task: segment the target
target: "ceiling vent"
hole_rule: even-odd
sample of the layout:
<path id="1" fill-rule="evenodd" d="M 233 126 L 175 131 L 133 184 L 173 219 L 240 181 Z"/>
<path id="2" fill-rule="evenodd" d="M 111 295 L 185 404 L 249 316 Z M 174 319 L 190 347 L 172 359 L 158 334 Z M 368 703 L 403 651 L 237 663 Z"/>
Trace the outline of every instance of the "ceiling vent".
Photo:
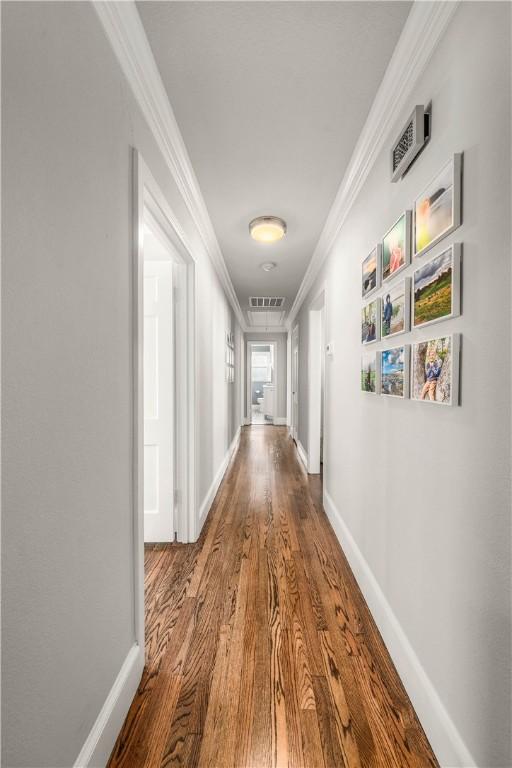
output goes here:
<path id="1" fill-rule="evenodd" d="M 253 308 L 265 309 L 270 308 L 280 308 L 284 303 L 285 299 L 282 297 L 250 297 L 249 299 L 250 307 Z"/>
<path id="2" fill-rule="evenodd" d="M 423 105 L 417 105 L 401 131 L 391 151 L 391 178 L 392 182 L 396 182 L 402 178 L 430 137 L 430 109 L 425 110 Z"/>

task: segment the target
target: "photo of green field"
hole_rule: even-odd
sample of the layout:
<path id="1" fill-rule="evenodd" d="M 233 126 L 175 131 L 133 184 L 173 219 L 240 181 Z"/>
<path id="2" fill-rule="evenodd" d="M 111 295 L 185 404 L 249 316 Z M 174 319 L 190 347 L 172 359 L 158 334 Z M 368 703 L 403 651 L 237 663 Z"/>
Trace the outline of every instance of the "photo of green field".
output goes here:
<path id="1" fill-rule="evenodd" d="M 433 259 L 414 273 L 414 327 L 420 326 L 452 315 L 453 290 L 453 257 L 451 248 Z"/>

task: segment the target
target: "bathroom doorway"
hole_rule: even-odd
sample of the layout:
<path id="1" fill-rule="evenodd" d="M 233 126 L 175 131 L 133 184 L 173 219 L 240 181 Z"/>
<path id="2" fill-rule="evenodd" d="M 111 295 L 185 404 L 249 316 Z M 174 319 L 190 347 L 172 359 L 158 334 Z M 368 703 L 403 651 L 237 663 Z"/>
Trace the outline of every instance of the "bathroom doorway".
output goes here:
<path id="1" fill-rule="evenodd" d="M 248 359 L 248 415 L 251 425 L 264 425 L 273 424 L 276 405 L 275 351 L 275 342 L 249 342 L 248 347 L 249 354 Z"/>

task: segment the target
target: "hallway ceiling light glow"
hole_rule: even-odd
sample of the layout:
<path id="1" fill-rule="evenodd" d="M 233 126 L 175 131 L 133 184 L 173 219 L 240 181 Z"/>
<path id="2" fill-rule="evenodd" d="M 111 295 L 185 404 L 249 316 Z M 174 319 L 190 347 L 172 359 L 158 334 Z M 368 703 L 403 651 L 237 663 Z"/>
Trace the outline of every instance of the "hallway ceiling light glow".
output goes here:
<path id="1" fill-rule="evenodd" d="M 277 264 L 274 262 L 265 262 L 260 265 L 261 269 L 265 271 L 266 272 L 268 272 L 276 268 Z"/>
<path id="2" fill-rule="evenodd" d="M 261 216 L 252 220 L 249 225 L 249 230 L 252 238 L 259 242 L 271 243 L 282 239 L 286 233 L 287 229 L 286 222 L 281 218 L 274 216 Z"/>

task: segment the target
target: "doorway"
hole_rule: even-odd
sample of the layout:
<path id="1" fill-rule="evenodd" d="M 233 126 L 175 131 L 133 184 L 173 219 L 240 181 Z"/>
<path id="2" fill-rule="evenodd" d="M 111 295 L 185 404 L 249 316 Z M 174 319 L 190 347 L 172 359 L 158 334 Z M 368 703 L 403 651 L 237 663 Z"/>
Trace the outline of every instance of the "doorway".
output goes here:
<path id="1" fill-rule="evenodd" d="M 132 283 L 133 309 L 133 473 L 134 565 L 134 607 L 135 633 L 143 664 L 144 655 L 144 546 L 171 547 L 173 541 L 188 543 L 196 540 L 198 527 L 195 474 L 196 438 L 196 409 L 195 262 L 191 248 L 164 196 L 141 156 L 134 149 L 134 253 Z"/>
<path id="2" fill-rule="evenodd" d="M 264 425 L 273 424 L 276 411 L 275 342 L 248 342 L 248 385 L 247 398 L 249 423 L 255 425 Z"/>
<path id="3" fill-rule="evenodd" d="M 308 387 L 308 473 L 313 474 L 320 474 L 322 467 L 324 430 L 323 426 L 324 418 L 324 408 L 325 396 L 324 392 L 325 372 L 324 366 L 325 350 L 324 327 L 325 292 L 323 289 L 311 303 L 309 309 Z"/>
<path id="4" fill-rule="evenodd" d="M 172 542 L 177 531 L 174 513 L 175 461 L 176 449 L 175 428 L 175 388 L 174 384 L 175 358 L 173 283 L 173 263 L 175 256 L 171 245 L 145 224 L 143 234 L 144 263 L 143 267 L 144 343 L 143 367 L 144 413 L 144 542 Z"/>
<path id="5" fill-rule="evenodd" d="M 298 435 L 299 391 L 299 327 L 297 324 L 293 329 L 291 339 L 291 427 L 291 436 L 297 445 Z"/>

